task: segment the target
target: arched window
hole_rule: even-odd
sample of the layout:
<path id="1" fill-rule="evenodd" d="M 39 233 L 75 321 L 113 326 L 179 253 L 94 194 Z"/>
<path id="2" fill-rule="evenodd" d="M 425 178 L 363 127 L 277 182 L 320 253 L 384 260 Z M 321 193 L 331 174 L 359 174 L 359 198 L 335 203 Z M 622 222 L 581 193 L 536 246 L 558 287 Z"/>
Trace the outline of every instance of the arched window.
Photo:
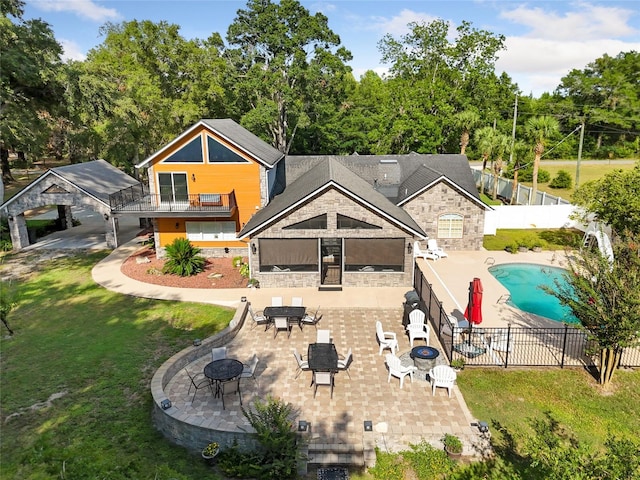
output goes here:
<path id="1" fill-rule="evenodd" d="M 458 214 L 445 214 L 438 217 L 437 236 L 439 238 L 463 238 L 463 216 Z"/>

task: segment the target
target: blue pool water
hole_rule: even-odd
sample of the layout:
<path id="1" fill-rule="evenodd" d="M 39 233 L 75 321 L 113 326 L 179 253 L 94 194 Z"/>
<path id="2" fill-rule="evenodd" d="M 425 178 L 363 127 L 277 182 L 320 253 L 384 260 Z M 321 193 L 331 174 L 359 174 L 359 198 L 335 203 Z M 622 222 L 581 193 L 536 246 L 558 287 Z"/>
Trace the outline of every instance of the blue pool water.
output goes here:
<path id="1" fill-rule="evenodd" d="M 566 281 L 563 274 L 567 271 L 561 268 L 523 263 L 512 263 L 508 264 L 498 265 L 489 268 L 489 272 L 505 287 L 509 290 L 511 298 L 509 304 L 527 312 L 546 317 L 559 322 L 578 323 L 577 319 L 572 315 L 570 309 L 562 305 L 557 298 L 544 292 L 539 286 L 545 285 L 555 289 L 555 279 L 565 285 Z"/>

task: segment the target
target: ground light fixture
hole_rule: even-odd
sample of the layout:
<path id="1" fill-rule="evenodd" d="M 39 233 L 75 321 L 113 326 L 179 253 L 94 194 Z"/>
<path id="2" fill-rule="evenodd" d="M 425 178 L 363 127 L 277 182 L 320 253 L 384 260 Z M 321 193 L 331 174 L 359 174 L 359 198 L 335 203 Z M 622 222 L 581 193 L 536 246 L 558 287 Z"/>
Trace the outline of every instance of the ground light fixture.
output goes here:
<path id="1" fill-rule="evenodd" d="M 172 404 L 170 400 L 169 399 L 165 399 L 161 401 L 161 406 L 163 410 L 167 410 L 167 409 L 171 408 Z"/>
<path id="2" fill-rule="evenodd" d="M 201 339 L 197 338 L 193 340 L 193 346 L 196 347 L 201 345 L 202 343 Z"/>

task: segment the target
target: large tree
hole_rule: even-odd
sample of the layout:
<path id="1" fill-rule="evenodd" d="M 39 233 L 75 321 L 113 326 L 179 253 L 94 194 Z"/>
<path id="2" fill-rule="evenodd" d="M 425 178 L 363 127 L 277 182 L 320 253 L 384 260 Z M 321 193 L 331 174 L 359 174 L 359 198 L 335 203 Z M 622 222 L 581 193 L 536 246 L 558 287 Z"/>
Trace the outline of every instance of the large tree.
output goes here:
<path id="1" fill-rule="evenodd" d="M 62 49 L 48 24 L 39 19 L 27 20 L 22 19 L 24 2 L 20 0 L 0 0 L 0 7 L 0 104 L 0 155 L 3 179 L 11 181 L 12 177 L 8 161 L 8 150 L 40 154 L 44 149 L 48 140 L 49 122 L 58 105 L 60 93 L 56 79 Z"/>
<path id="2" fill-rule="evenodd" d="M 203 117 L 216 117 L 224 115 L 225 94 L 222 84 L 226 65 L 218 52 L 223 43 L 218 35 L 213 35 L 207 41 L 187 40 L 180 35 L 178 26 L 164 22 L 134 21 L 105 25 L 102 30 L 105 38 L 102 44 L 90 51 L 85 62 L 70 65 L 66 72 L 65 83 L 70 118 L 74 126 L 69 137 L 80 143 L 70 150 L 84 150 L 103 156 L 111 162 L 130 171 L 133 165 L 168 141 L 189 125 Z"/>
<path id="3" fill-rule="evenodd" d="M 597 180 L 585 183 L 578 188 L 572 198 L 571 202 L 584 208 L 584 214 L 579 217 L 587 224 L 595 214 L 595 220 L 609 225 L 618 236 L 624 236 L 627 232 L 640 236 L 640 162 L 638 162 L 632 170 L 616 170 Z"/>
<path id="4" fill-rule="evenodd" d="M 614 242 L 613 247 L 614 259 L 610 260 L 597 249 L 574 252 L 567 257 L 570 273 L 565 275 L 567 283 L 556 282 L 555 289 L 546 288 L 547 292 L 557 297 L 563 305 L 568 306 L 583 328 L 588 334 L 589 339 L 594 342 L 599 353 L 599 383 L 608 384 L 620 362 L 623 349 L 640 346 L 640 271 L 640 234 L 629 234 L 625 240 Z"/>
<path id="5" fill-rule="evenodd" d="M 320 13 L 313 15 L 296 0 L 282 0 L 277 3 L 270 0 L 249 0 L 246 9 L 238 10 L 236 20 L 228 27 L 227 42 L 234 48 L 227 50 L 227 57 L 235 66 L 235 75 L 228 78 L 228 84 L 234 90 L 239 106 L 242 124 L 269 139 L 274 146 L 283 152 L 287 152 L 296 129 L 308 121 L 310 103 L 321 94 L 335 96 L 336 77 L 341 77 L 351 70 L 344 63 L 351 59 L 351 54 L 345 48 L 340 46 L 340 37 L 329 28 L 327 17 Z"/>

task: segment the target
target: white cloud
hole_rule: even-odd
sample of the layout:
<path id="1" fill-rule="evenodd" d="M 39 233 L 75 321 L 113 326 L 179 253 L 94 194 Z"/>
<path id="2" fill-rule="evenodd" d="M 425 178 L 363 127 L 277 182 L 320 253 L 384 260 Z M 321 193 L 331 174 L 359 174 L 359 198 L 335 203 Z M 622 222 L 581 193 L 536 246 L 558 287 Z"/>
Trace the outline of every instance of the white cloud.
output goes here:
<path id="1" fill-rule="evenodd" d="M 98 5 L 91 0 L 38 0 L 32 4 L 38 8 L 45 11 L 64 12 L 69 12 L 74 13 L 80 17 L 86 18 L 98 22 L 102 22 L 121 18 L 116 9 L 106 8 Z"/>
<path id="2" fill-rule="evenodd" d="M 619 38 L 639 33 L 627 23 L 634 14 L 638 15 L 636 11 L 612 6 L 598 6 L 585 3 L 578 3 L 573 6 L 574 10 L 568 11 L 563 14 L 551 11 L 546 11 L 540 8 L 529 8 L 525 6 L 521 6 L 512 10 L 501 12 L 500 17 L 530 28 L 526 36 L 532 38 L 540 38 L 560 40 L 591 40 L 603 38 Z"/>
<path id="3" fill-rule="evenodd" d="M 605 54 L 615 56 L 623 51 L 640 50 L 640 42 L 625 42 L 613 39 L 604 39 L 585 41 L 561 41 L 522 37 L 507 37 L 506 42 L 507 50 L 501 53 L 496 66 L 498 72 L 505 71 L 517 81 L 524 92 L 529 93 L 526 88 L 530 88 L 538 92 L 546 91 L 551 92 L 560 84 L 562 77 L 567 75 L 573 69 L 583 70 L 587 65 Z M 524 86 L 517 78 L 528 77 L 528 87 Z"/>
<path id="4" fill-rule="evenodd" d="M 369 30 L 376 30 L 381 32 L 384 34 L 390 34 L 393 36 L 403 35 L 409 33 L 408 24 L 412 22 L 421 23 L 428 23 L 434 21 L 437 17 L 425 13 L 415 12 L 404 8 L 399 14 L 391 18 L 379 17 L 374 17 L 370 18 L 367 28 Z"/>
<path id="5" fill-rule="evenodd" d="M 60 39 L 59 42 L 63 48 L 62 61 L 73 60 L 82 61 L 86 59 L 86 55 L 82 51 L 81 47 L 77 43 L 73 41 L 64 39 Z"/>

